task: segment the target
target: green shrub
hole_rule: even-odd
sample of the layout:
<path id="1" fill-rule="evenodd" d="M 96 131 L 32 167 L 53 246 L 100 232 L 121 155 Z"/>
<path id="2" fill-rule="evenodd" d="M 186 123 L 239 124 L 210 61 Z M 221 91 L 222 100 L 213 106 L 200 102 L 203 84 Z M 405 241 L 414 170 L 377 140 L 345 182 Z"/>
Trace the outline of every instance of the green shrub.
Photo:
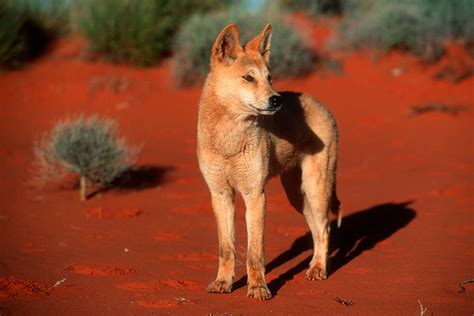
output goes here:
<path id="1" fill-rule="evenodd" d="M 344 39 L 353 47 L 371 47 L 385 50 L 394 49 L 404 49 L 430 60 L 436 59 L 443 51 L 442 42 L 447 39 L 462 39 L 469 42 L 474 41 L 474 2 L 470 0 L 459 0 L 455 1 L 445 0 L 420 0 L 416 1 L 408 0 L 344 0 L 344 7 L 345 18 L 340 31 Z"/>
<path id="2" fill-rule="evenodd" d="M 218 34 L 223 27 L 231 23 L 236 23 L 240 29 L 242 44 L 246 42 L 261 32 L 266 23 L 272 23 L 273 29 L 271 56 L 272 74 L 276 77 L 291 77 L 300 75 L 310 72 L 316 58 L 314 52 L 306 45 L 301 36 L 294 28 L 284 22 L 278 11 L 269 11 L 252 13 L 235 9 L 229 9 L 225 11 L 212 14 L 199 14 L 195 15 L 183 25 L 176 37 L 174 60 L 174 72 L 178 85 L 185 86 L 195 84 L 202 81 L 208 73 L 211 48 Z"/>
<path id="3" fill-rule="evenodd" d="M 80 32 L 88 39 L 91 50 L 105 55 L 110 61 L 131 64 L 143 67 L 155 64 L 159 58 L 169 52 L 173 37 L 180 24 L 193 12 L 207 11 L 221 6 L 220 2 L 216 0 L 205 0 L 197 1 L 187 0 L 183 1 L 165 0 L 104 0 L 100 1 L 92 0 L 81 0 L 78 7 L 79 11 L 77 18 L 77 26 Z"/>
<path id="4" fill-rule="evenodd" d="M 437 58 L 442 51 L 442 47 L 438 37 L 429 32 L 430 22 L 428 18 L 423 15 L 421 9 L 416 5 L 410 5 L 398 3 L 391 3 L 383 5 L 375 5 L 373 10 L 369 11 L 362 19 L 358 19 L 355 25 L 348 23 L 344 32 L 354 47 L 365 47 L 365 46 L 388 50 L 393 48 L 407 50 L 417 55 L 421 55 L 429 54 L 431 49 L 433 50 L 433 56 L 426 56 L 429 58 Z"/>
<path id="5" fill-rule="evenodd" d="M 301 11 L 312 16 L 323 14 L 341 14 L 343 7 L 343 0 L 281 0 L 282 4 L 291 10 Z"/>
<path id="6" fill-rule="evenodd" d="M 461 39 L 470 42 L 474 42 L 474 1 L 470 0 L 458 0 L 454 1 L 448 0 L 423 0 L 421 6 L 423 13 L 431 22 L 431 32 L 439 34 L 439 37 L 453 39 Z"/>
<path id="7" fill-rule="evenodd" d="M 24 13 L 38 24 L 51 39 L 68 34 L 71 30 L 71 23 L 70 14 L 72 6 L 72 1 L 64 0 L 7 0 L 16 8 Z"/>
<path id="8" fill-rule="evenodd" d="M 13 67 L 17 64 L 20 57 L 26 51 L 26 47 L 27 42 L 22 27 L 24 17 L 19 12 L 4 4 L 0 4 L 0 68 L 3 69 Z"/>
<path id="9" fill-rule="evenodd" d="M 43 135 L 34 145 L 34 151 L 38 168 L 38 179 L 42 184 L 53 179 L 60 179 L 71 172 L 80 176 L 80 192 L 82 201 L 86 199 L 86 182 L 102 185 L 108 185 L 130 167 L 136 156 L 138 150 L 127 146 L 123 140 L 116 137 L 116 123 L 109 119 L 103 119 L 93 116 L 86 118 L 81 115 L 78 119 L 61 121 L 51 131 Z"/>
<path id="10" fill-rule="evenodd" d="M 50 0 L 50 4 L 49 9 L 40 9 L 40 2 L 32 0 L 22 0 L 8 1 L 0 2 L 0 69 L 6 69 L 15 68 L 22 65 L 27 61 L 37 56 L 43 52 L 51 40 L 67 31 L 67 25 L 68 16 L 66 13 L 66 8 L 60 5 L 58 0 Z"/>

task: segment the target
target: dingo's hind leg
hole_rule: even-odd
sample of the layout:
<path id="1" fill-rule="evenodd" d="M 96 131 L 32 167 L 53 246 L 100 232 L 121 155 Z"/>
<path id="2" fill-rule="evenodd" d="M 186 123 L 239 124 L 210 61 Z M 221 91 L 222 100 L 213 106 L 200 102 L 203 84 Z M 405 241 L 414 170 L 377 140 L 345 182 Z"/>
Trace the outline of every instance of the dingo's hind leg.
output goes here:
<path id="1" fill-rule="evenodd" d="M 327 262 L 329 238 L 329 221 L 328 217 L 330 209 L 335 207 L 334 203 L 335 195 L 335 187 L 336 149 L 330 144 L 320 152 L 314 155 L 307 155 L 302 158 L 301 165 L 301 191 L 304 198 L 303 208 L 302 210 L 312 234 L 314 246 L 314 253 L 308 270 L 305 277 L 309 280 L 323 280 L 327 278 Z"/>
<path id="2" fill-rule="evenodd" d="M 325 193 L 320 191 L 316 187 L 305 183 L 303 188 L 303 183 L 302 179 L 303 173 L 299 166 L 281 175 L 281 180 L 287 196 L 290 202 L 294 208 L 305 216 L 312 235 L 314 247 L 314 252 L 309 269 L 306 274 L 307 279 L 312 280 L 316 279 L 321 280 L 326 279 L 326 262 L 328 242 L 328 231 L 326 206 L 322 203 L 318 203 L 318 200 L 323 199 Z M 316 174 L 310 171 L 312 166 L 305 166 L 305 176 L 307 182 L 316 182 Z M 308 198 L 312 200 L 312 203 L 309 202 Z"/>

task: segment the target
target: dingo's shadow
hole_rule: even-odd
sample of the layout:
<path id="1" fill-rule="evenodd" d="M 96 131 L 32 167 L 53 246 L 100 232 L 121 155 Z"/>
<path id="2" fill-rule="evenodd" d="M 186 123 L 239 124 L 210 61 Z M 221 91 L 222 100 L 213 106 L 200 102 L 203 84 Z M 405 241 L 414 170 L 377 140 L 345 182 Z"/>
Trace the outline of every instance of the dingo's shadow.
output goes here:
<path id="1" fill-rule="evenodd" d="M 141 166 L 133 167 L 127 170 L 109 185 L 101 188 L 89 194 L 88 199 L 98 194 L 113 190 L 124 191 L 138 191 L 156 187 L 167 181 L 167 176 L 170 171 L 174 170 L 174 167 L 161 167 L 149 165 L 145 165 Z"/>
<path id="2" fill-rule="evenodd" d="M 339 229 L 336 226 L 336 221 L 331 221 L 331 231 L 329 251 L 328 275 L 330 275 L 367 250 L 371 249 L 378 243 L 388 238 L 396 232 L 410 223 L 416 217 L 416 212 L 409 207 L 412 201 L 400 203 L 390 203 L 382 204 L 354 213 L 343 218 L 342 225 Z M 276 268 L 295 258 L 305 251 L 313 248 L 312 242 L 311 233 L 309 232 L 295 240 L 290 248 L 279 255 L 266 265 L 266 273 L 270 272 Z M 312 256 L 312 254 L 299 263 L 268 283 L 268 286 L 273 295 L 277 295 L 279 289 L 296 275 L 307 269 Z M 234 290 L 245 286 L 248 278 L 245 276 L 234 283 Z"/>

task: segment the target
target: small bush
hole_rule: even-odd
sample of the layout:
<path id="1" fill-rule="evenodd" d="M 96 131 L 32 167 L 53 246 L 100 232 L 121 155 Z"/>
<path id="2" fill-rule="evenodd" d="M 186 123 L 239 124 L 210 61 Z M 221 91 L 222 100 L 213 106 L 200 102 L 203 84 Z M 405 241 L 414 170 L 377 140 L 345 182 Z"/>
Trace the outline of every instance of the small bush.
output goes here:
<path id="1" fill-rule="evenodd" d="M 406 50 L 430 60 L 438 58 L 443 52 L 442 42 L 446 39 L 462 39 L 469 42 L 474 40 L 474 3 L 470 0 L 460 0 L 456 1 L 444 0 L 421 0 L 417 1 L 405 0 L 382 0 L 378 1 L 372 0 L 344 0 L 344 7 L 345 18 L 340 32 L 352 47 L 371 47 L 386 50 L 395 48 Z"/>
<path id="2" fill-rule="evenodd" d="M 177 35 L 174 48 L 175 52 L 174 59 L 174 72 L 178 85 L 185 86 L 195 84 L 202 81 L 209 71 L 209 63 L 212 46 L 218 34 L 223 27 L 231 23 L 236 23 L 240 29 L 242 45 L 261 32 L 266 23 L 272 23 L 273 29 L 271 53 L 272 74 L 276 77 L 292 77 L 308 73 L 314 64 L 315 60 L 315 54 L 305 43 L 300 34 L 283 20 L 278 10 L 252 13 L 235 9 L 229 9 L 225 11 L 212 14 L 197 14 L 184 24 Z"/>
<path id="3" fill-rule="evenodd" d="M 410 5 L 395 3 L 394 4 L 378 5 L 354 25 L 352 23 L 348 23 L 344 32 L 349 39 L 352 45 L 357 48 L 367 46 L 384 50 L 397 49 L 407 50 L 420 56 L 431 53 L 429 50 L 433 50 L 433 55 L 427 58 L 437 58 L 442 51 L 441 43 L 438 38 L 429 32 L 430 21 L 422 13 L 420 9 L 417 5 Z"/>
<path id="4" fill-rule="evenodd" d="M 207 11 L 221 6 L 220 2 L 216 0 L 186 1 L 162 0 L 104 0 L 100 1 L 92 0 L 83 0 L 78 4 L 79 12 L 77 18 L 77 24 L 79 31 L 89 40 L 90 50 L 104 54 L 112 62 L 126 63 L 144 67 L 155 64 L 159 58 L 166 54 L 170 49 L 173 37 L 180 24 L 193 12 Z"/>
<path id="5" fill-rule="evenodd" d="M 24 54 L 26 47 L 26 39 L 23 30 L 22 31 L 23 17 L 16 10 L 3 4 L 0 4 L 0 68 L 2 69 L 14 67 L 16 63 L 18 63 L 20 56 Z"/>
<path id="6" fill-rule="evenodd" d="M 64 7 L 60 6 L 58 1 L 52 0 L 49 9 L 39 9 L 41 3 L 30 0 L 22 0 L 8 1 L 0 2 L 0 69 L 9 69 L 18 67 L 42 53 L 45 49 L 50 41 L 56 37 L 63 34 L 68 29 L 66 21 L 68 16 Z"/>
<path id="7" fill-rule="evenodd" d="M 301 11 L 312 16 L 324 14 L 330 14 L 337 15 L 342 13 L 343 7 L 343 0 L 281 0 L 282 4 L 291 10 Z"/>
<path id="8" fill-rule="evenodd" d="M 423 13 L 431 22 L 430 33 L 437 34 L 442 38 L 455 39 L 460 39 L 469 42 L 474 42 L 474 1 L 470 0 L 458 0 L 454 1 L 448 0 L 423 0 L 421 6 Z"/>
<path id="9" fill-rule="evenodd" d="M 86 199 L 86 183 L 89 182 L 104 185 L 109 184 L 130 167 L 137 154 L 137 149 L 128 147 L 122 139 L 116 137 L 116 125 L 114 121 L 107 119 L 101 119 L 95 116 L 86 118 L 82 116 L 77 119 L 61 121 L 50 132 L 43 135 L 34 145 L 34 151 L 38 168 L 38 179 L 42 184 L 53 179 L 60 179 L 71 172 L 80 176 L 80 192 L 82 201 Z"/>
<path id="10" fill-rule="evenodd" d="M 14 7 L 23 12 L 31 19 L 37 23 L 51 39 L 68 34 L 71 30 L 71 17 L 72 1 L 64 0 L 6 0 L 11 2 Z"/>

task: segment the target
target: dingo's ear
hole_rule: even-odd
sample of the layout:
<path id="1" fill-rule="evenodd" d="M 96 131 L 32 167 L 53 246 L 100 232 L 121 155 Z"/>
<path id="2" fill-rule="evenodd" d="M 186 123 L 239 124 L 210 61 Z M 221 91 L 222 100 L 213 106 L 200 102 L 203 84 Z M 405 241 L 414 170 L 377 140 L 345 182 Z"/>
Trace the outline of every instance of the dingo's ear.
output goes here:
<path id="1" fill-rule="evenodd" d="M 224 62 L 230 64 L 237 58 L 237 54 L 242 48 L 240 42 L 239 30 L 236 24 L 230 24 L 221 31 L 217 37 L 212 49 L 211 58 L 211 65 L 216 62 Z"/>
<path id="2" fill-rule="evenodd" d="M 260 53 L 268 65 L 270 58 L 270 50 L 272 34 L 272 28 L 271 24 L 267 24 L 262 32 L 250 41 L 246 46 L 246 48 L 254 50 Z"/>

